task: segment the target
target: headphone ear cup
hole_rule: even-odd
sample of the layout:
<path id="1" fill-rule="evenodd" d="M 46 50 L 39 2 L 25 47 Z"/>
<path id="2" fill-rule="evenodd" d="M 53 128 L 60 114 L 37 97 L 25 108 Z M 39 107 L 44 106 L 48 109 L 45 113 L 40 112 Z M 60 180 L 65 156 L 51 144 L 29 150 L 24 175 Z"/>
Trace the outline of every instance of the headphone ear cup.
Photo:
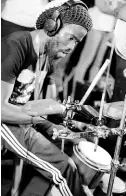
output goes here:
<path id="1" fill-rule="evenodd" d="M 52 28 L 48 28 L 48 30 L 46 30 L 47 35 L 51 37 L 52 36 L 56 35 L 60 29 L 61 27 L 61 19 L 58 17 L 56 21 L 55 21 L 52 19 L 48 19 L 51 21 L 49 22 L 53 21 L 53 26 L 51 23 L 52 26 Z M 54 24 L 55 23 L 55 26 Z"/>
<path id="2" fill-rule="evenodd" d="M 56 21 L 52 19 L 48 19 L 44 24 L 44 29 L 46 32 L 50 32 L 54 30 L 56 25 Z"/>

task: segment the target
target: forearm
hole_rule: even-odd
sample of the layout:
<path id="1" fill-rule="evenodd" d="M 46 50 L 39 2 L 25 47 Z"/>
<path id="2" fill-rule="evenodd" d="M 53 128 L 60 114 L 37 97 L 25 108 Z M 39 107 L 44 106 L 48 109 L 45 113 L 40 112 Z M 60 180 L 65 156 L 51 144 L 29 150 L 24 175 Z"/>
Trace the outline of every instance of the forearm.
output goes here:
<path id="1" fill-rule="evenodd" d="M 30 123 L 36 124 L 40 123 L 44 120 L 40 117 L 33 117 L 23 112 L 21 107 L 17 106 L 7 103 L 8 104 L 4 104 L 1 109 L 1 121 L 5 123 L 16 124 L 32 124 Z"/>
<path id="2" fill-rule="evenodd" d="M 23 112 L 22 111 L 21 107 L 16 106 L 8 103 L 9 104 L 4 104 L 1 109 L 1 118 L 2 122 L 13 124 L 30 124 L 31 122 L 31 116 L 28 115 Z"/>

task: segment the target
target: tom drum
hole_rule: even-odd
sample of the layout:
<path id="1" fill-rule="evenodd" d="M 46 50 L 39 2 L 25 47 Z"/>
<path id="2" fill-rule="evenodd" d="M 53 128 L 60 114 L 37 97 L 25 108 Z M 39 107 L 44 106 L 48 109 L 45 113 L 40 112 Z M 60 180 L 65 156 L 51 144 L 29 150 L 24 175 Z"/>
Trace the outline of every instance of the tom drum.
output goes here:
<path id="1" fill-rule="evenodd" d="M 94 152 L 94 147 L 95 147 L 94 143 L 89 142 L 85 141 L 80 141 L 79 144 L 73 146 L 73 158 L 77 166 L 80 173 L 83 177 L 84 181 L 84 183 L 86 186 L 87 184 L 90 189 L 94 189 L 98 186 L 101 179 L 104 173 L 106 173 L 110 171 L 112 157 L 108 154 L 109 153 L 99 146 L 97 146 L 97 150 L 95 151 Z"/>

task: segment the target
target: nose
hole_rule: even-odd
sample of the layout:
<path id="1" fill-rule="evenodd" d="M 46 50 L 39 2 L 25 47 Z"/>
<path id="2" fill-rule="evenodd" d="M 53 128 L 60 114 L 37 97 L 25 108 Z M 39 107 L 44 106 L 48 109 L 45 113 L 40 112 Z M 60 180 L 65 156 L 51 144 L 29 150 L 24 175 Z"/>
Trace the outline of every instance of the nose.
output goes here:
<path id="1" fill-rule="evenodd" d="M 76 41 L 75 40 L 71 40 L 68 45 L 70 50 L 72 51 L 74 48 L 76 44 Z"/>

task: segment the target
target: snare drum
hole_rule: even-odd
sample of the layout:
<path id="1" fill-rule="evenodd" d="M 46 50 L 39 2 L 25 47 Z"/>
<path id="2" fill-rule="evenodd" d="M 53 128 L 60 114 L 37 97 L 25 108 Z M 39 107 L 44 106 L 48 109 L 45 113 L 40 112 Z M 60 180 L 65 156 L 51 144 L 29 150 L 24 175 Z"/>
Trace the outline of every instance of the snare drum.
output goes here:
<path id="1" fill-rule="evenodd" d="M 116 177 L 115 177 L 113 185 L 112 194 L 112 196 L 123 196 L 126 192 L 126 185 L 120 178 Z M 104 174 L 102 178 L 100 184 L 99 182 L 99 186 L 94 193 L 95 196 L 107 196 L 108 183 L 109 183 L 110 174 Z"/>
<path id="2" fill-rule="evenodd" d="M 98 185 L 104 173 L 109 172 L 110 170 L 112 157 L 108 154 L 109 153 L 99 146 L 97 146 L 97 150 L 95 151 L 94 152 L 95 144 L 90 142 L 84 141 L 80 141 L 78 145 L 74 145 L 73 150 L 73 158 L 77 166 L 80 173 L 83 177 L 85 185 L 89 185 L 87 186 L 91 189 L 95 189 Z"/>

